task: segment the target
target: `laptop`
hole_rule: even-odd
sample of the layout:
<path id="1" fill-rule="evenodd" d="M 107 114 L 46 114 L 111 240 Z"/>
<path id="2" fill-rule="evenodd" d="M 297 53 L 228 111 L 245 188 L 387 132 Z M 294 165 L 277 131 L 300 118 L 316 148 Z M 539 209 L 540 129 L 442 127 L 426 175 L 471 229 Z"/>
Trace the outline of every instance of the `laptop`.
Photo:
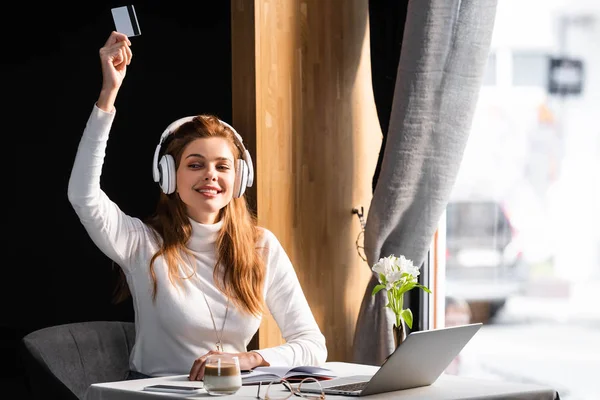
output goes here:
<path id="1" fill-rule="evenodd" d="M 324 394 L 351 396 L 363 396 L 430 385 L 434 383 L 481 327 L 482 323 L 469 324 L 421 331 L 411 332 L 381 366 L 374 375 L 357 375 L 337 378 L 320 382 Z M 302 385 L 302 392 L 320 393 L 321 390 L 316 383 Z"/>

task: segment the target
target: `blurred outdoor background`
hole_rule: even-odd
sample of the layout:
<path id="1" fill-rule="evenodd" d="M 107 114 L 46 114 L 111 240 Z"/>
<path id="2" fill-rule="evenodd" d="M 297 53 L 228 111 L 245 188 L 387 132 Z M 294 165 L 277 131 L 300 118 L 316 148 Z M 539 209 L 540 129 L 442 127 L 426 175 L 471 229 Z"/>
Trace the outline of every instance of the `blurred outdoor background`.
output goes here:
<path id="1" fill-rule="evenodd" d="M 562 400 L 600 400 L 600 175 L 600 2 L 596 0 L 499 0 L 491 52 L 469 140 L 456 184 L 446 212 L 446 325 L 480 321 L 485 324 L 447 372 L 461 375 L 547 384 L 558 390 Z"/>

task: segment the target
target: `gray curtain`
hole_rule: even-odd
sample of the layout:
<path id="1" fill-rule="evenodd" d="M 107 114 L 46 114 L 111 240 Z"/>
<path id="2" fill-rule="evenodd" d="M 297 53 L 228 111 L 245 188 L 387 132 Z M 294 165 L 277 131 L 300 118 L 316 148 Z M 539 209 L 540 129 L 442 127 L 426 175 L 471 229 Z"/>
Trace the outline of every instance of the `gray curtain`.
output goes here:
<path id="1" fill-rule="evenodd" d="M 365 235 L 365 251 L 369 267 L 382 257 L 390 255 L 403 255 L 419 266 L 424 260 L 455 181 L 468 137 L 489 50 L 498 0 L 411 0 L 408 4 L 407 13 L 390 120 L 380 173 L 366 220 Z M 377 281 L 374 275 L 366 289 L 357 322 L 354 343 L 354 362 L 379 366 L 393 350 L 392 315 L 385 307 L 386 299 L 384 291 L 373 297 L 371 292 Z"/>

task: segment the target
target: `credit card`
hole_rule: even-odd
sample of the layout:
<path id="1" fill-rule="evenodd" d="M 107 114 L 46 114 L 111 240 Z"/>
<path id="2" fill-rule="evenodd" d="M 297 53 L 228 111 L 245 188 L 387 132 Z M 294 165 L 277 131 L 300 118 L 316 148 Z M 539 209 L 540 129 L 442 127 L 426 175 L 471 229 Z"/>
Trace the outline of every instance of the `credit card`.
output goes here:
<path id="1" fill-rule="evenodd" d="M 111 9 L 116 31 L 125 34 L 129 37 L 141 35 L 141 32 L 138 20 L 136 15 L 134 5 L 126 5 L 128 6 L 117 7 Z"/>

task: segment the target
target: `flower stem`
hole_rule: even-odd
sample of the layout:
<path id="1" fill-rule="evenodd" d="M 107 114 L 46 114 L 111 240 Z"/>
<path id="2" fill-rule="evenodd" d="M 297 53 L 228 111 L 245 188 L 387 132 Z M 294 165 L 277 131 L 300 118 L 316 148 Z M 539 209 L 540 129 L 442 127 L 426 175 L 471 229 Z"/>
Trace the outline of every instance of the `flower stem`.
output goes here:
<path id="1" fill-rule="evenodd" d="M 399 327 L 400 327 L 401 321 L 401 313 L 403 309 L 403 295 L 400 295 L 398 301 L 398 308 L 396 312 L 396 326 Z"/>

